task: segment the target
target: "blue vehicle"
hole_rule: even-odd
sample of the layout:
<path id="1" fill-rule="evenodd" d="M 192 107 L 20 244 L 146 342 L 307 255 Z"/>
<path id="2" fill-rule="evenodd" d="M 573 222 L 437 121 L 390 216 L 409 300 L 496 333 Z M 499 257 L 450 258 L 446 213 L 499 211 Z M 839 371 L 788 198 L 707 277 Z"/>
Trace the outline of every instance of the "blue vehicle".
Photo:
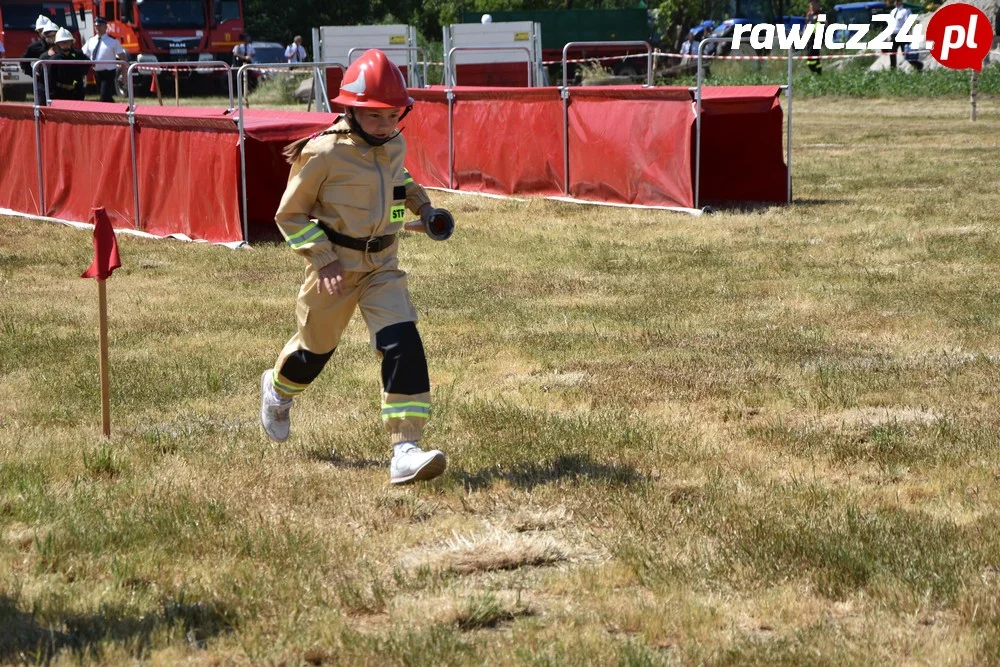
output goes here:
<path id="1" fill-rule="evenodd" d="M 872 24 L 872 16 L 879 14 L 887 14 L 892 9 L 888 2 L 881 1 L 870 1 L 839 4 L 834 6 L 835 20 L 831 21 L 828 16 L 827 24 L 835 22 L 847 25 L 854 24 Z M 846 43 L 857 31 L 848 30 L 836 30 L 833 39 L 839 43 Z"/>
<path id="2" fill-rule="evenodd" d="M 756 22 L 749 18 L 730 18 L 724 20 L 711 32 L 710 37 L 732 38 L 736 25 L 747 24 L 753 24 Z M 722 55 L 724 50 L 728 49 L 730 45 L 724 44 L 712 43 L 705 46 L 704 53 L 708 55 L 717 53 L 717 47 L 722 47 L 717 54 Z"/>
<path id="3" fill-rule="evenodd" d="M 716 24 L 714 20 L 704 20 L 699 24 L 691 28 L 689 32 L 695 36 L 696 41 L 700 42 L 704 37 L 711 33 Z"/>

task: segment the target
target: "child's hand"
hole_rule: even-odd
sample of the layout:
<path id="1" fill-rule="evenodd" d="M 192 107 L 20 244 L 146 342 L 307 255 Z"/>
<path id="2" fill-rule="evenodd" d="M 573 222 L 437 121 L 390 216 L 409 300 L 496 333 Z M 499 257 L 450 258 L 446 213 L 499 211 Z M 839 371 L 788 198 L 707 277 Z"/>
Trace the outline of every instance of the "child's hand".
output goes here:
<path id="1" fill-rule="evenodd" d="M 343 290 L 343 266 L 339 260 L 336 260 L 331 263 L 321 268 L 318 272 L 317 293 L 321 294 L 325 290 L 330 296 L 339 296 Z"/>

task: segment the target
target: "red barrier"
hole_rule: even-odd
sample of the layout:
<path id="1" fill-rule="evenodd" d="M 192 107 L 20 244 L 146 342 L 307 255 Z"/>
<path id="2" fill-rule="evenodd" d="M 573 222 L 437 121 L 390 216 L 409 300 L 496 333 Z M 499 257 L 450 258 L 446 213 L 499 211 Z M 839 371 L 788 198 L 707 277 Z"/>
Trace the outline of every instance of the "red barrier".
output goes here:
<path id="1" fill-rule="evenodd" d="M 783 202 L 787 200 L 787 169 L 782 145 L 783 113 L 777 98 L 779 90 L 777 86 L 705 87 L 702 100 L 702 152 L 700 194 L 702 201 L 738 201 Z"/>
<path id="2" fill-rule="evenodd" d="M 0 106 L 0 156 L 4 156 L 0 160 L 0 207 L 30 214 L 39 214 L 38 175 L 36 152 L 35 124 L 32 107 L 23 105 L 6 104 Z"/>
<path id="3" fill-rule="evenodd" d="M 402 122 L 409 148 L 406 164 L 412 176 L 424 185 L 498 194 L 565 196 L 563 101 L 558 88 L 458 88 L 453 89 L 452 120 L 453 154 L 449 180 L 449 105 L 443 88 L 413 90 L 415 110 Z M 569 196 L 599 202 L 687 208 L 693 206 L 694 104 L 689 89 L 626 87 L 571 88 L 568 109 Z M 184 107 L 137 107 L 135 134 L 141 229 L 157 235 L 181 233 L 193 238 L 224 242 L 243 240 L 239 131 L 234 115 L 219 110 Z M 92 102 L 60 102 L 41 110 L 46 216 L 85 222 L 92 207 L 104 206 L 116 227 L 135 227 L 129 128 L 125 106 Z M 705 88 L 702 123 L 700 203 L 723 200 L 785 201 L 787 174 L 782 152 L 782 111 L 777 101 L 778 87 Z M 248 239 L 275 236 L 274 216 L 290 170 L 280 152 L 291 141 L 323 130 L 334 122 L 333 114 L 244 109 Z M 29 214 L 38 213 L 33 109 L 25 105 L 0 105 L 0 205 Z"/>
<path id="4" fill-rule="evenodd" d="M 693 140 L 694 113 L 689 92 L 684 88 L 593 87 L 572 89 L 569 108 L 570 194 L 577 198 L 596 201 L 657 206 L 693 207 L 692 162 L 688 148 Z"/>
<path id="5" fill-rule="evenodd" d="M 75 105 L 55 106 L 42 109 L 42 158 L 46 216 L 79 221 L 88 221 L 93 207 L 104 207 L 114 227 L 134 227 L 129 131 L 128 122 L 119 105 L 97 103 L 83 112 Z"/>
<path id="6" fill-rule="evenodd" d="M 181 234 L 219 243 L 242 240 L 239 137 L 235 117 L 221 110 L 190 107 L 137 107 L 135 135 L 141 230 L 156 235 Z M 60 101 L 41 109 L 42 158 L 46 216 L 73 221 L 88 221 L 91 207 L 104 206 L 115 228 L 135 228 L 130 129 L 124 105 Z M 322 130 L 334 122 L 334 115 L 254 110 L 245 110 L 249 232 L 252 239 L 277 235 L 273 218 L 286 182 L 289 168 L 280 151 L 293 140 Z M 0 146 L 11 159 L 0 162 L 0 207 L 37 215 L 38 191 L 33 112 L 29 105 L 0 105 Z"/>

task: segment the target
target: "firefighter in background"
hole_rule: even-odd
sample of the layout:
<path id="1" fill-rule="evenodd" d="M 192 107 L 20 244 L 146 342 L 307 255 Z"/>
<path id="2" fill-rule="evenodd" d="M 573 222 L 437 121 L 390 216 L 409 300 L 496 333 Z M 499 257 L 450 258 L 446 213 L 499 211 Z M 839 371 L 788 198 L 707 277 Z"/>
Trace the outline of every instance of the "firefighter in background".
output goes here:
<path id="1" fill-rule="evenodd" d="M 21 57 L 27 59 L 31 59 L 36 60 L 41 58 L 49 49 L 52 45 L 55 35 L 58 30 L 58 26 L 42 13 L 37 18 L 34 24 L 38 39 L 30 43 Z M 20 64 L 22 71 L 29 77 L 32 73 L 31 63 L 24 62 Z"/>
<path id="2" fill-rule="evenodd" d="M 84 100 L 86 78 L 92 62 L 74 45 L 74 38 L 70 31 L 60 27 L 55 37 L 55 44 L 41 60 L 49 60 L 62 61 L 69 60 L 80 61 L 82 65 L 64 64 L 55 64 L 48 66 L 49 72 L 48 76 L 50 99 L 73 100 Z"/>
<path id="3" fill-rule="evenodd" d="M 805 16 L 805 20 L 807 25 L 811 23 L 815 24 L 814 30 L 818 31 L 823 22 L 819 19 L 822 12 L 819 4 L 819 0 L 810 0 L 809 7 Z M 819 58 L 820 54 L 820 49 L 810 47 L 806 63 L 811 72 L 818 75 L 822 75 L 822 60 Z M 812 38 L 810 44 L 816 44 Z"/>
<path id="4" fill-rule="evenodd" d="M 328 130 L 290 144 L 284 153 L 292 165 L 287 186 L 274 219 L 291 248 L 305 259 L 307 273 L 296 300 L 297 333 L 286 343 L 273 368 L 261 376 L 261 420 L 268 437 L 280 442 L 289 438 L 291 401 L 314 381 L 333 354 L 355 310 L 360 308 L 374 347 L 381 358 L 382 399 L 381 417 L 393 448 L 389 482 L 399 484 L 438 477 L 446 467 L 446 456 L 438 450 L 423 451 L 418 444 L 430 410 L 429 376 L 423 346 L 416 326 L 417 314 L 409 297 L 406 273 L 398 268 L 398 233 L 403 227 L 406 208 L 421 218 L 404 226 L 406 230 L 427 232 L 427 226 L 447 212 L 432 208 L 426 191 L 410 177 L 403 167 L 406 145 L 396 126 L 413 104 L 401 72 L 380 50 L 370 49 L 348 67 L 335 103 L 347 109 Z"/>

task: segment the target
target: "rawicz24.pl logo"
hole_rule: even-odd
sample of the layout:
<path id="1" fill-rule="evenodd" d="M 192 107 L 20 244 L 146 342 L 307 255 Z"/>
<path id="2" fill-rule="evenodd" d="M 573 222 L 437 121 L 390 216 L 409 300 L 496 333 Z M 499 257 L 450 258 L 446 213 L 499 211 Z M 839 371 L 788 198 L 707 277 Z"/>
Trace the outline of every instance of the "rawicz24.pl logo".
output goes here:
<path id="1" fill-rule="evenodd" d="M 994 33 L 988 17 L 979 8 L 963 3 L 956 3 L 939 8 L 927 23 L 926 35 L 911 13 L 897 34 L 892 35 L 897 21 L 889 14 L 879 14 L 872 17 L 873 21 L 886 24 L 884 30 L 875 30 L 877 36 L 866 43 L 865 39 L 874 28 L 873 24 L 859 24 L 825 23 L 825 15 L 819 14 L 819 22 L 806 25 L 741 24 L 736 26 L 731 43 L 731 50 L 738 50 L 745 37 L 749 37 L 749 44 L 753 49 L 772 50 L 776 47 L 784 51 L 813 49 L 875 51 L 887 51 L 893 48 L 893 43 L 911 44 L 911 48 L 927 48 L 935 59 L 944 66 L 953 69 L 974 69 L 981 72 L 983 60 L 991 48 Z M 840 35 L 849 35 L 847 41 L 840 41 Z"/>

